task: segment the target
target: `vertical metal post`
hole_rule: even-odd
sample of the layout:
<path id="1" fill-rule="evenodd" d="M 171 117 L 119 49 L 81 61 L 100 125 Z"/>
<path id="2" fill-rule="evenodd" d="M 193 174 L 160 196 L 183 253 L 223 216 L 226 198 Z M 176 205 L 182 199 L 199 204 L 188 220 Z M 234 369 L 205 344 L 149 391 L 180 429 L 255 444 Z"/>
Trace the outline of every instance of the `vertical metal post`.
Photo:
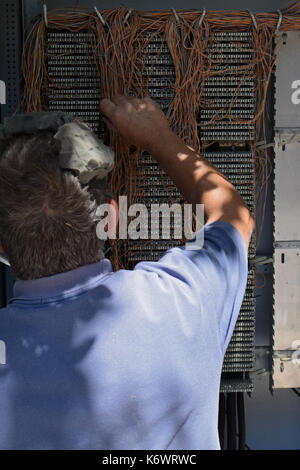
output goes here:
<path id="1" fill-rule="evenodd" d="M 21 0 L 6 0 L 0 3 L 0 81 L 4 82 L 4 86 L 1 87 L 2 91 L 5 90 L 5 99 L 1 99 L 0 111 L 1 113 L 1 122 L 3 122 L 4 118 L 13 114 L 14 112 L 19 110 L 20 100 L 20 67 L 21 45 L 22 30 L 21 17 Z M 0 270 L 0 307 L 6 306 L 7 300 L 12 296 L 12 290 L 14 279 L 9 267 L 1 265 Z"/>

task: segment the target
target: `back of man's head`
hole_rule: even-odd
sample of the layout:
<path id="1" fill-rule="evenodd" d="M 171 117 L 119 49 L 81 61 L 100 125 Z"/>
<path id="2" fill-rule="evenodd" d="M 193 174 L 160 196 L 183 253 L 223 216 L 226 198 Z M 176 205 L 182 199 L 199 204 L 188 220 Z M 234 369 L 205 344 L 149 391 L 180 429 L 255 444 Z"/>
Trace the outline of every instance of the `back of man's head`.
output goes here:
<path id="1" fill-rule="evenodd" d="M 71 270 L 86 264 L 94 263 L 103 258 L 103 241 L 98 239 L 96 233 L 96 205 L 86 188 L 82 188 L 77 178 L 69 172 L 63 172 L 59 167 L 57 159 L 58 152 L 57 143 L 50 132 L 40 132 L 34 135 L 16 137 L 10 141 L 0 158 L 0 241 L 11 265 L 12 271 L 18 279 L 26 280 L 39 278 Z"/>

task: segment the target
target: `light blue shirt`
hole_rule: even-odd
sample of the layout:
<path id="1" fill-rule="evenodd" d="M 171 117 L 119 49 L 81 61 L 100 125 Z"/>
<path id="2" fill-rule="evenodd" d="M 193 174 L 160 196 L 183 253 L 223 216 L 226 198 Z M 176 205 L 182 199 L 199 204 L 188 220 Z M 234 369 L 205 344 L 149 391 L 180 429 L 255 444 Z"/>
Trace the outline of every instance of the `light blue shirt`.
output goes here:
<path id="1" fill-rule="evenodd" d="M 157 262 L 141 262 L 131 271 L 121 270 L 113 273 L 109 259 L 81 267 L 75 270 L 31 281 L 17 281 L 14 286 L 14 297 L 5 309 L 0 310 L 0 338 L 6 342 L 7 354 L 7 366 L 0 366 L 0 449 L 194 449 L 218 449 L 218 397 L 223 357 L 235 325 L 245 290 L 247 275 L 247 254 L 245 244 L 239 231 L 230 224 L 219 221 L 204 226 L 204 245 L 202 249 L 188 250 L 184 247 L 171 249 Z"/>

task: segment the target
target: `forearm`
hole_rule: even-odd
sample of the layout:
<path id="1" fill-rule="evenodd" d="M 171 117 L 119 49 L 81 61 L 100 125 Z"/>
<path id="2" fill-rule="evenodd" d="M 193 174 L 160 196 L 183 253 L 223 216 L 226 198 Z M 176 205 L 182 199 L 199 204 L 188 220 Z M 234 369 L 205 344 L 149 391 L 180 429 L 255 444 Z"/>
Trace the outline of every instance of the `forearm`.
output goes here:
<path id="1" fill-rule="evenodd" d="M 204 204 L 204 209 L 207 223 L 219 220 L 223 220 L 232 223 L 240 229 L 240 225 L 249 224 L 249 233 L 243 234 L 246 244 L 248 244 L 254 225 L 250 213 L 243 200 L 232 184 L 214 167 L 202 156 L 199 155 L 196 151 L 189 147 L 177 136 L 171 131 L 164 133 L 152 143 L 148 150 L 164 170 L 172 179 L 187 201 L 194 204 Z"/>

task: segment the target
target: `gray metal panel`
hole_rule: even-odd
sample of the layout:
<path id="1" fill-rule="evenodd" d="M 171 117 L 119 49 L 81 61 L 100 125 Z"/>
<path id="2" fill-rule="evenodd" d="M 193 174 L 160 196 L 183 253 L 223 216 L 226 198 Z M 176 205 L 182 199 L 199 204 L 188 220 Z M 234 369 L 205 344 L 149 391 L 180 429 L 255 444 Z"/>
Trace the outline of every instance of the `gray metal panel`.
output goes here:
<path id="1" fill-rule="evenodd" d="M 276 127 L 275 146 L 275 178 L 274 205 L 275 209 L 274 220 L 274 297 L 273 354 L 273 388 L 291 388 L 300 386 L 300 257 L 300 154 L 300 58 L 299 54 L 300 44 L 300 31 L 277 35 L 276 101 L 275 105 L 276 109 L 275 123 Z"/>
<path id="2" fill-rule="evenodd" d="M 275 151 L 276 156 L 275 161 L 275 190 L 274 194 L 275 200 L 274 241 L 281 241 L 300 240 L 300 207 L 299 203 L 300 195 L 300 145 L 297 141 L 283 146 L 277 144 L 286 142 L 290 139 L 291 135 L 284 134 L 280 135 L 277 134 L 275 140 L 276 144 Z M 300 135 L 298 140 L 300 141 Z"/>
<path id="3" fill-rule="evenodd" d="M 300 367 L 297 362 L 300 355 L 300 318 L 300 207 L 299 203 L 300 193 L 300 137 L 283 130 L 275 136 L 275 190 L 274 243 L 275 247 L 274 258 L 274 297 L 273 354 L 273 388 L 291 388 L 300 386 Z"/>
<path id="4" fill-rule="evenodd" d="M 273 367 L 273 386 L 275 389 L 280 388 L 298 388 L 300 384 L 300 367 L 296 365 L 290 361 L 283 361 L 275 357 Z"/>
<path id="5" fill-rule="evenodd" d="M 274 317 L 274 350 L 281 350 L 290 349 L 295 340 L 300 340 L 300 248 L 294 248 L 286 249 L 276 248 L 274 255 L 275 288 L 274 303 L 275 312 Z"/>
<path id="6" fill-rule="evenodd" d="M 274 338 L 273 355 L 274 359 L 273 370 L 273 376 L 274 388 L 291 388 L 300 386 L 300 285 L 300 247 L 298 248 L 275 248 L 274 259 Z"/>
<path id="7" fill-rule="evenodd" d="M 300 48 L 300 31 L 294 31 L 296 32 L 281 33 L 277 36 L 276 45 L 277 56 L 276 65 L 276 109 L 275 128 L 291 128 L 300 127 L 300 56 L 299 52 Z"/>

